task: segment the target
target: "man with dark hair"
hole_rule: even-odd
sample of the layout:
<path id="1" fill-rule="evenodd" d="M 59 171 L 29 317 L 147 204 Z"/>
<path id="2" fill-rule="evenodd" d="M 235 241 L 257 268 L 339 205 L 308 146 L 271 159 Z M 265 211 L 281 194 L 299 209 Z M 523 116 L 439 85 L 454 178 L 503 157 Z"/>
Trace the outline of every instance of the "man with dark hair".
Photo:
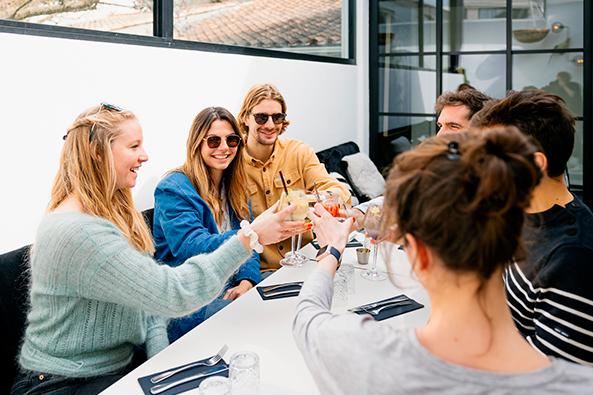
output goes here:
<path id="1" fill-rule="evenodd" d="M 438 97 L 435 106 L 435 110 L 438 116 L 437 125 L 439 128 L 437 135 L 467 131 L 469 127 L 472 116 L 482 109 L 485 103 L 493 100 L 492 98 L 477 90 L 471 85 L 465 83 L 458 86 L 457 91 L 449 91 L 444 93 Z M 354 227 L 361 228 L 367 208 L 372 204 L 383 205 L 383 197 L 381 196 L 366 202 L 358 205 L 347 211 L 347 215 L 355 218 Z"/>
<path id="2" fill-rule="evenodd" d="M 539 90 L 511 92 L 505 99 L 488 105 L 471 119 L 471 127 L 483 128 L 512 125 L 524 133 L 534 138 L 540 149 L 535 158 L 542 172 L 542 180 L 534 191 L 527 214 L 528 221 L 523 233 L 527 252 L 525 259 L 508 267 L 504 275 L 508 302 L 518 328 L 531 344 L 542 353 L 593 367 L 593 251 L 593 214 L 581 201 L 568 190 L 563 174 L 573 149 L 575 130 L 575 119 L 559 96 Z"/>
<path id="3" fill-rule="evenodd" d="M 493 99 L 481 92 L 468 85 L 462 86 L 456 91 L 452 91 L 446 92 L 437 98 L 435 109 L 437 116 L 438 135 L 442 134 L 459 132 L 467 130 L 469 127 L 470 120 L 474 114 L 481 110 L 485 103 Z"/>

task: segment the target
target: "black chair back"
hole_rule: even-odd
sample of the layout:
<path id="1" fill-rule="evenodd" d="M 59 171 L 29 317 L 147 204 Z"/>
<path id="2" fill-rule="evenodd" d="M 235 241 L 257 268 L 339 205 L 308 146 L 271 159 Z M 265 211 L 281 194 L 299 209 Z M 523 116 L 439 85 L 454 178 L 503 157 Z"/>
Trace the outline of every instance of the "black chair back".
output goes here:
<path id="1" fill-rule="evenodd" d="M 154 212 L 154 208 L 150 208 L 143 211 L 141 213 L 152 234 L 153 234 L 153 230 Z"/>
<path id="2" fill-rule="evenodd" d="M 26 246 L 16 250 L 0 255 L 0 315 L 3 323 L 0 327 L 0 368 L 0 393 L 9 393 L 17 371 L 17 355 L 25 327 L 28 302 L 29 281 L 27 274 L 30 246 Z"/>

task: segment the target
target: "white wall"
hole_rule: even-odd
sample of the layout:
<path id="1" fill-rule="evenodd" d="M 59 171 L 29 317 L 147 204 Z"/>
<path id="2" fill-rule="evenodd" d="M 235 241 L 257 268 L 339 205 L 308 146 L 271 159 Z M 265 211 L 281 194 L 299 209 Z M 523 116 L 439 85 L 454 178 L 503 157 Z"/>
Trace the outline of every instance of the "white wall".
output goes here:
<path id="1" fill-rule="evenodd" d="M 160 176 L 169 169 L 180 164 L 184 158 L 185 142 L 191 121 L 197 112 L 207 106 L 223 106 L 237 114 L 244 94 L 253 84 L 267 82 L 275 84 L 286 97 L 291 124 L 285 136 L 304 140 L 317 150 L 350 140 L 356 141 L 364 151 L 368 150 L 368 13 L 363 2 L 357 2 L 357 65 L 347 65 L 125 45 L 0 33 L 0 168 L 2 191 L 0 195 L 0 254 L 33 241 L 36 228 L 45 211 L 66 128 L 84 108 L 105 101 L 130 109 L 136 113 L 144 129 L 145 146 L 151 159 L 142 167 L 134 193 L 139 210 L 153 205 L 152 192 Z"/>

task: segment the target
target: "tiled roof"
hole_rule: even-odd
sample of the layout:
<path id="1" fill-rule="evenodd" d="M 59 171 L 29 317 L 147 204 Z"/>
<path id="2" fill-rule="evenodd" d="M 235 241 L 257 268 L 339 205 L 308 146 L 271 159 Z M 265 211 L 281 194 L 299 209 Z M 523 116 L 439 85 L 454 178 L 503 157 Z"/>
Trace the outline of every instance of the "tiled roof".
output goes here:
<path id="1" fill-rule="evenodd" d="M 341 0 L 252 0 L 232 5 L 224 10 L 219 10 L 210 16 L 205 16 L 185 25 L 176 24 L 175 37 L 179 39 L 243 46 L 251 46 L 263 48 L 301 47 L 314 46 L 338 46 L 341 42 Z"/>

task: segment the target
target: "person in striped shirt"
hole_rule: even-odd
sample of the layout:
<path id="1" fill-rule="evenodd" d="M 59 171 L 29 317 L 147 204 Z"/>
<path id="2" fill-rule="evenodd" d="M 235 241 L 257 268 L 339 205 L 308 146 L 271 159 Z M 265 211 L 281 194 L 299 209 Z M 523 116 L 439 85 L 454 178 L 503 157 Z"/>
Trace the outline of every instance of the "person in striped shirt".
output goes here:
<path id="1" fill-rule="evenodd" d="M 482 129 L 497 126 L 514 126 L 524 133 L 533 137 L 539 145 L 537 160 L 543 174 L 542 181 L 534 191 L 527 213 L 527 220 L 523 232 L 527 252 L 525 257 L 516 257 L 516 261 L 506 271 L 504 276 L 508 303 L 517 327 L 532 345 L 542 353 L 588 366 L 593 366 L 593 269 L 593 215 L 588 207 L 569 191 L 563 174 L 573 150 L 575 130 L 575 119 L 559 96 L 539 90 L 511 92 L 506 98 L 486 106 L 472 118 L 472 126 Z"/>

